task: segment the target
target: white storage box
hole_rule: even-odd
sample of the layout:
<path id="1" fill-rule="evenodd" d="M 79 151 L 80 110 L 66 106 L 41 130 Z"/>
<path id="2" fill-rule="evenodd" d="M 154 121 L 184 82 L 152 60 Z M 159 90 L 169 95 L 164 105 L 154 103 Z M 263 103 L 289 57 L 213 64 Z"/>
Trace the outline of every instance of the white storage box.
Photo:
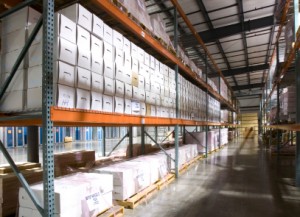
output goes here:
<path id="1" fill-rule="evenodd" d="M 104 81 L 103 76 L 97 73 L 93 72 L 92 73 L 92 79 L 91 86 L 91 90 L 99 93 L 102 93 L 104 89 Z"/>
<path id="2" fill-rule="evenodd" d="M 64 85 L 60 85 L 59 83 L 57 91 L 57 106 L 60 107 L 71 108 L 75 108 L 75 88 L 69 87 Z"/>
<path id="3" fill-rule="evenodd" d="M 94 13 L 92 16 L 92 30 L 93 34 L 94 34 L 98 37 L 102 39 L 103 39 L 104 28 L 104 24 L 102 20 L 97 16 Z"/>
<path id="4" fill-rule="evenodd" d="M 90 91 L 85 90 L 77 88 L 76 91 L 76 108 L 79 109 L 90 110 L 90 106 L 91 102 L 90 97 Z"/>
<path id="5" fill-rule="evenodd" d="M 76 67 L 77 74 L 76 78 L 77 82 L 76 83 L 76 87 L 87 90 L 90 90 L 91 88 L 91 71 L 88 70 L 80 67 Z"/>
<path id="6" fill-rule="evenodd" d="M 83 173 L 77 173 L 75 174 L 55 179 L 54 181 L 55 189 L 55 196 L 54 213 L 61 216 L 65 216 L 84 217 L 92 216 L 104 211 L 112 206 L 112 201 L 113 179 L 111 175 L 107 174 Z M 19 193 L 19 201 L 20 207 L 27 208 L 35 210 L 36 209 L 34 205 L 24 188 L 20 188 Z M 34 193 L 43 206 L 43 183 L 31 185 L 31 188 Z"/>
<path id="7" fill-rule="evenodd" d="M 64 15 L 82 27 L 91 32 L 92 28 L 92 13 L 90 12 L 82 6 L 79 4 L 77 3 L 61 10 L 60 9 L 60 13 Z"/>
<path id="8" fill-rule="evenodd" d="M 91 110 L 100 111 L 102 111 L 102 103 L 103 95 L 101 93 L 95 92 L 92 91 L 91 94 Z"/>
<path id="9" fill-rule="evenodd" d="M 111 96 L 103 95 L 103 111 L 106 112 L 113 112 L 113 96 Z"/>
<path id="10" fill-rule="evenodd" d="M 114 107 L 115 107 L 114 111 L 115 113 L 119 113 L 123 114 L 124 112 L 124 98 L 116 97 L 114 97 Z"/>

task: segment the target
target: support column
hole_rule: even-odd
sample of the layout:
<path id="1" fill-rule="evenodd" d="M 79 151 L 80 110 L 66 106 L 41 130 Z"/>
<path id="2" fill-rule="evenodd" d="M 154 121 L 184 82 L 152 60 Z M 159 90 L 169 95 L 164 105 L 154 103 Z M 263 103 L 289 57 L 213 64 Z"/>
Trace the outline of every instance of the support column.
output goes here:
<path id="1" fill-rule="evenodd" d="M 54 52 L 53 54 L 54 44 L 54 0 L 44 0 L 43 3 L 43 55 L 42 90 L 42 109 L 43 117 L 42 115 L 43 133 L 43 165 L 44 199 L 44 209 L 43 216 L 54 216 L 54 206 L 55 202 L 54 193 L 54 152 L 53 129 L 53 124 L 51 120 L 51 113 L 50 109 L 53 104 L 53 60 Z"/>
<path id="2" fill-rule="evenodd" d="M 299 124 L 300 124 L 300 98 L 299 100 L 300 94 L 300 53 L 298 49 L 297 50 L 295 56 L 296 62 L 295 60 L 296 80 L 296 123 Z M 300 187 L 300 131 L 297 131 L 296 134 L 296 163 L 295 161 L 296 169 L 296 176 L 295 181 L 296 187 Z M 299 16 L 299 2 L 295 0 L 294 3 L 295 28 L 295 32 L 298 30 L 299 24 L 299 20 L 298 22 Z M 297 40 L 296 35 L 295 33 L 294 37 L 295 37 L 295 40 Z"/>
<path id="3" fill-rule="evenodd" d="M 178 150 L 179 146 L 179 125 L 175 125 L 175 166 L 175 175 L 177 179 L 179 176 L 179 164 L 178 166 L 179 158 L 179 154 Z M 177 10 L 175 6 L 174 11 L 174 44 L 175 50 L 177 53 L 178 49 L 178 21 Z M 175 65 L 175 74 L 176 92 L 176 118 L 179 118 L 179 106 L 178 83 L 178 65 Z M 184 136 L 185 132 L 183 129 L 183 134 Z"/>
<path id="4" fill-rule="evenodd" d="M 27 149 L 27 160 L 28 162 L 32 162 L 39 163 L 39 131 L 37 126 L 30 126 L 28 127 L 27 128 Z"/>
<path id="5" fill-rule="evenodd" d="M 134 157 L 133 156 L 133 128 L 131 125 L 128 130 L 129 134 L 129 150 L 130 158 Z"/>
<path id="6" fill-rule="evenodd" d="M 142 125 L 141 128 L 141 154 L 145 154 L 145 125 Z"/>
<path id="7" fill-rule="evenodd" d="M 103 132 L 102 147 L 102 155 L 105 156 L 106 156 L 106 127 L 102 127 Z"/>
<path id="8" fill-rule="evenodd" d="M 208 155 L 208 135 L 209 127 L 207 124 L 205 129 L 206 131 L 206 132 L 205 153 L 205 157 L 209 156 Z M 207 57 L 207 53 L 205 53 L 205 71 L 206 83 L 207 85 L 208 77 L 207 75 L 208 71 L 208 66 Z M 208 90 L 206 90 L 206 123 L 208 120 L 208 102 L 209 104 L 208 100 L 209 102 L 208 97 Z"/>

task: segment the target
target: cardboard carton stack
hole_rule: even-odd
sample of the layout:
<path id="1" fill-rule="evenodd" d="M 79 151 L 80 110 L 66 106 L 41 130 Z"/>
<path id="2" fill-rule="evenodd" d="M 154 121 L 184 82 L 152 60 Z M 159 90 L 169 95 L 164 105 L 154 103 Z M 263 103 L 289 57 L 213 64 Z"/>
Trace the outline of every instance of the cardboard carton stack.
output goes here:
<path id="1" fill-rule="evenodd" d="M 285 88 L 284 88 L 280 96 L 280 117 L 281 121 L 295 122 L 296 104 L 296 88 L 292 86 L 290 86 Z"/>
<path id="2" fill-rule="evenodd" d="M 78 173 L 54 179 L 55 193 L 55 199 L 54 212 L 55 216 L 89 217 L 93 216 L 106 210 L 112 206 L 112 198 L 113 180 L 111 175 L 106 174 L 84 173 Z M 29 217 L 34 216 L 41 216 L 26 192 L 24 188 L 20 188 L 19 193 L 19 216 Z M 41 204 L 43 204 L 43 183 L 40 183 L 30 186 L 33 192 Z"/>
<path id="3" fill-rule="evenodd" d="M 113 175 L 113 199 L 118 200 L 125 200 L 159 180 L 164 178 L 175 166 L 174 162 L 163 152 L 161 151 L 156 154 L 141 156 L 131 160 L 100 168 L 95 169 L 93 172 L 103 174 L 109 174 Z M 179 167 L 183 166 L 184 164 L 198 155 L 197 145 L 184 145 L 179 148 Z M 174 159 L 175 157 L 175 149 L 169 149 L 165 151 Z"/>
<path id="4" fill-rule="evenodd" d="M 94 166 L 95 162 L 95 151 L 83 150 L 79 150 L 81 151 L 75 151 L 59 153 L 54 155 L 54 161 L 55 169 L 54 167 L 55 173 L 55 177 L 61 176 L 73 173 L 75 172 L 87 170 Z"/>
<path id="5" fill-rule="evenodd" d="M 15 174 L 10 171 L 10 167 L 4 167 L 6 168 L 5 169 L 1 171 L 5 172 L 5 173 L 0 174 L 0 199 L 1 203 L 0 210 L 0 216 L 9 216 L 14 214 L 17 212 L 18 200 L 18 192 L 19 188 L 21 185 L 18 179 Z M 22 164 L 18 166 L 21 172 L 28 183 L 31 184 L 42 181 L 43 177 L 43 171 L 40 167 L 40 164 L 30 164 L 32 165 L 36 165 L 37 167 L 25 169 L 24 164 Z M 8 171 L 7 174 L 5 171 Z"/>

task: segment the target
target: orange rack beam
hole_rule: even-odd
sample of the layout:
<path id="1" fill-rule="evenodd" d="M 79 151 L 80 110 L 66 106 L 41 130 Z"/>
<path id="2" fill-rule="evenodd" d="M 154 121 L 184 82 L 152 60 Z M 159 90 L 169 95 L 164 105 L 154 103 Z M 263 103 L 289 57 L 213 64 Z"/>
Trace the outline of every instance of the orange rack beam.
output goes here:
<path id="1" fill-rule="evenodd" d="M 266 128 L 277 129 L 292 131 L 300 131 L 300 124 L 283 124 L 281 125 L 265 125 Z"/>

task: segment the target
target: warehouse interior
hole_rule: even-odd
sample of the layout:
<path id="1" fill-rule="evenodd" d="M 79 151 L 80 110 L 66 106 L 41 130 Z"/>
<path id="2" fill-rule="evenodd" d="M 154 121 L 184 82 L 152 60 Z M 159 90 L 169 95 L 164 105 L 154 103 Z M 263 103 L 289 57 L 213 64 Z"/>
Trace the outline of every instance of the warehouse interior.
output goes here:
<path id="1" fill-rule="evenodd" d="M 202 215 L 213 216 L 296 216 L 300 211 L 300 104 L 297 96 L 300 89 L 299 50 L 300 46 L 299 21 L 300 6 L 297 0 L 111 0 L 0 0 L 0 150 L 0 216 L 38 217 L 42 216 L 115 217 L 181 216 L 194 217 Z"/>

